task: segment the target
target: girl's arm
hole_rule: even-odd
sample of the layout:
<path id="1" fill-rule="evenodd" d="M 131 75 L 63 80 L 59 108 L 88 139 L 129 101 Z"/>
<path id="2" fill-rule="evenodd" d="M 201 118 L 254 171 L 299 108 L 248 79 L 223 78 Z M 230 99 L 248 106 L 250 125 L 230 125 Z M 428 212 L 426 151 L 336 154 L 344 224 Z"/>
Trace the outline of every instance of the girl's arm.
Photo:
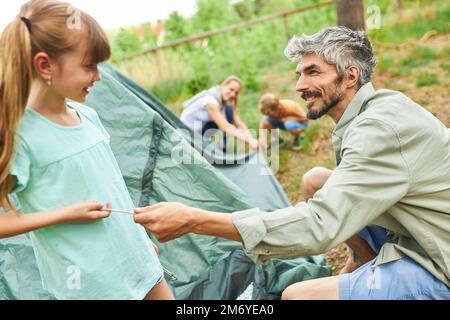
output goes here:
<path id="1" fill-rule="evenodd" d="M 86 202 L 51 211 L 27 214 L 11 213 L 0 214 L 0 238 L 6 238 L 36 230 L 37 229 L 57 224 L 68 222 L 92 222 L 96 220 L 105 218 L 110 215 L 110 211 L 101 211 L 103 204 L 95 202 Z"/>

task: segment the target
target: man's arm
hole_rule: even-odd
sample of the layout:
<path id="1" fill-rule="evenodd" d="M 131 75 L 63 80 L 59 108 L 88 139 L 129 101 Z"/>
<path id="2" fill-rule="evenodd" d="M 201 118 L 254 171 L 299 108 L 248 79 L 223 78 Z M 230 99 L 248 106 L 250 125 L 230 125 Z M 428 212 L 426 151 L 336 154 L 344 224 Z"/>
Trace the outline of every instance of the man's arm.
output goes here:
<path id="1" fill-rule="evenodd" d="M 142 224 L 150 232 L 157 237 L 160 242 L 166 242 L 177 238 L 191 232 L 203 235 L 216 236 L 242 242 L 242 238 L 232 221 L 231 215 L 226 213 L 219 213 L 206 211 L 201 209 L 193 208 L 177 203 L 161 203 L 144 208 L 136 208 L 135 222 Z"/>
<path id="2" fill-rule="evenodd" d="M 404 197 L 408 190 L 410 177 L 408 167 L 401 154 L 401 147 L 397 136 L 392 129 L 376 120 L 366 119 L 355 125 L 345 138 L 342 147 L 342 160 L 322 189 L 307 203 L 301 202 L 297 206 L 266 213 L 258 209 L 251 209 L 227 215 L 208 212 L 198 209 L 190 209 L 180 204 L 160 204 L 152 207 L 136 210 L 136 222 L 143 224 L 161 240 L 166 241 L 176 238 L 189 232 L 219 236 L 242 241 L 249 256 L 254 260 L 267 257 L 293 257 L 319 254 L 345 241 L 369 224 Z"/>
<path id="3" fill-rule="evenodd" d="M 345 241 L 381 216 L 406 195 L 409 187 L 410 175 L 409 169 L 403 157 L 400 142 L 393 129 L 377 120 L 363 119 L 349 127 L 342 145 L 342 160 L 323 187 L 307 203 L 301 202 L 294 208 L 281 209 L 267 215 L 256 208 L 233 214 L 233 221 L 240 233 L 248 254 L 253 258 L 268 257 L 290 257 L 312 255 L 322 253 Z"/>

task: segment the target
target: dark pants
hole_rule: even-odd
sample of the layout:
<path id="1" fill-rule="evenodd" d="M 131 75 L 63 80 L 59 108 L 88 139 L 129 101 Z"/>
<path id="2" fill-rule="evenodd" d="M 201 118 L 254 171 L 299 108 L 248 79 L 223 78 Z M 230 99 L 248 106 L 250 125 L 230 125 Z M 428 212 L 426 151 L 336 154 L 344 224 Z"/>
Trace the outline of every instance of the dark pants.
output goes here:
<path id="1" fill-rule="evenodd" d="M 204 122 L 202 129 L 202 135 L 204 135 L 207 130 L 214 129 L 218 130 L 219 129 L 217 125 L 214 121 Z M 231 106 L 226 106 L 225 110 L 225 114 L 226 118 L 229 123 L 234 124 L 234 120 L 233 109 Z M 226 151 L 227 141 L 226 134 L 222 132 L 223 136 L 223 151 Z"/>

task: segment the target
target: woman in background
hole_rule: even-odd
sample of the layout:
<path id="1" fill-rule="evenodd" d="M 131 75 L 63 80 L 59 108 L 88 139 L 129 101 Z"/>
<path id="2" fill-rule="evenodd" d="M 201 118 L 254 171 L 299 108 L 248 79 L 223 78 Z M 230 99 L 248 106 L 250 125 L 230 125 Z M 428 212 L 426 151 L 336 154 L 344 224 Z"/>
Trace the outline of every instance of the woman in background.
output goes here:
<path id="1" fill-rule="evenodd" d="M 253 137 L 245 124 L 240 118 L 238 114 L 238 97 L 242 89 L 242 82 L 237 76 L 230 76 L 219 86 L 215 86 L 198 94 L 184 103 L 184 110 L 181 116 L 181 120 L 187 126 L 196 132 L 201 133 L 204 137 L 209 138 L 219 130 L 227 136 L 233 136 L 249 144 L 252 149 L 258 149 L 258 141 Z M 226 149 L 226 140 L 224 137 L 224 149 Z"/>

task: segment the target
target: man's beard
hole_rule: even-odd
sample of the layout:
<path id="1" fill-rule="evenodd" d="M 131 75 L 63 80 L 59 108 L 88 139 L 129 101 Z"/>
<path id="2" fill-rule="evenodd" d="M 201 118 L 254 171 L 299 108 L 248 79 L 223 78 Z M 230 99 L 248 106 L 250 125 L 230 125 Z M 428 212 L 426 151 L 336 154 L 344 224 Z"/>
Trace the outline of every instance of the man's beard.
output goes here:
<path id="1" fill-rule="evenodd" d="M 326 114 L 340 102 L 343 98 L 343 92 L 339 91 L 337 86 L 336 85 L 336 89 L 333 94 L 329 101 L 325 101 L 323 106 L 321 107 L 317 110 L 310 109 L 308 108 L 307 118 L 313 120 L 319 119 L 320 118 L 324 115 Z M 323 95 L 318 91 L 306 91 L 302 93 L 302 98 L 306 100 L 307 98 L 312 96 L 316 97 L 320 97 Z"/>

